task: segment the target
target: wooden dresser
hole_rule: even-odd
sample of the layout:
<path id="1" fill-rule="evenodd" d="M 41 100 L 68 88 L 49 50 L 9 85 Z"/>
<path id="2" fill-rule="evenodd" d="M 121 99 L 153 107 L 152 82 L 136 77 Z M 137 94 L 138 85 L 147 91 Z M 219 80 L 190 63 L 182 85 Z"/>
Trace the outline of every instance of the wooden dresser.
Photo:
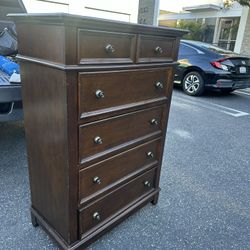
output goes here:
<path id="1" fill-rule="evenodd" d="M 173 74 L 176 63 L 180 37 L 185 33 L 180 30 L 140 25 L 62 14 L 14 15 L 10 16 L 15 22 L 17 27 L 21 70 L 22 89 L 32 205 L 31 210 L 33 226 L 41 225 L 63 249 L 72 249 L 83 248 L 148 202 L 157 203 L 159 192 L 159 181 L 173 81 Z"/>

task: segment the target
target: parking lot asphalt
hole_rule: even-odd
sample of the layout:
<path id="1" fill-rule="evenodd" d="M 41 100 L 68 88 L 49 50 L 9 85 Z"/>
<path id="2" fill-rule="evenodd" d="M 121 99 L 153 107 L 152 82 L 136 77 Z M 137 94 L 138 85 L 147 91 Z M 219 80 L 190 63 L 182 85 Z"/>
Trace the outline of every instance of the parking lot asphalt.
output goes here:
<path id="1" fill-rule="evenodd" d="M 178 89 L 174 91 L 171 108 L 160 183 L 161 189 L 159 203 L 155 206 L 149 204 L 91 245 L 88 249 L 137 249 L 250 249 L 250 91 L 238 91 L 229 95 L 224 95 L 217 93 L 209 93 L 201 97 L 190 97 L 185 95 Z M 40 227 L 34 228 L 31 223 L 29 210 L 30 200 L 28 174 L 23 123 L 19 122 L 0 123 L 0 239 L 0 249 L 57 249 L 56 245 L 49 238 Z"/>

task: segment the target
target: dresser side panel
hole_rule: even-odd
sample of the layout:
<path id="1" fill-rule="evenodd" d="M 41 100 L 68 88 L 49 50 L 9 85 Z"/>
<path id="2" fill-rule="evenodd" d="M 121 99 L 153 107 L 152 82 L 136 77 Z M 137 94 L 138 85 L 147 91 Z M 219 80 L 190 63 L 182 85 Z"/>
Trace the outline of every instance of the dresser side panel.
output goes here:
<path id="1" fill-rule="evenodd" d="M 25 23 L 16 23 L 17 29 L 18 36 L 17 34 L 18 44 L 18 54 L 26 56 L 36 59 L 40 59 L 56 63 L 65 64 L 65 27 L 60 24 L 50 24 L 50 25 L 39 23 L 41 24 Z"/>
<path id="2" fill-rule="evenodd" d="M 67 108 L 66 103 L 67 99 L 65 75 L 64 72 L 36 64 L 25 62 L 21 62 L 22 91 L 24 111 L 24 118 L 28 158 L 32 206 L 47 222 L 47 223 L 59 233 L 65 241 L 68 241 L 68 231 L 69 217 L 68 206 L 69 202 L 68 177 L 69 165 L 68 167 L 67 138 Z"/>

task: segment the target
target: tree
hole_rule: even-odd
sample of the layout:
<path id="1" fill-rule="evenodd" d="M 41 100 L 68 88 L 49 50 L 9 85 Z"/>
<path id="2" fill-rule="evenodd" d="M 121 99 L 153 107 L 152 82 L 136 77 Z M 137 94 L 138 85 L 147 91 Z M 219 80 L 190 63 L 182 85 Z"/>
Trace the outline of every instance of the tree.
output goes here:
<path id="1" fill-rule="evenodd" d="M 232 6 L 233 2 L 237 2 L 241 5 L 243 6 L 247 6 L 250 7 L 250 0 L 225 0 L 224 3 L 224 7 L 226 8 L 230 8 Z"/>
<path id="2" fill-rule="evenodd" d="M 189 30 L 190 32 L 183 37 L 188 40 L 192 40 L 203 41 L 206 30 L 206 25 L 204 24 L 199 20 L 200 21 L 186 20 L 180 20 L 177 25 L 177 28 Z"/>
<path id="3" fill-rule="evenodd" d="M 250 0 L 236 0 L 237 2 L 243 6 L 247 6 L 250 7 Z"/>

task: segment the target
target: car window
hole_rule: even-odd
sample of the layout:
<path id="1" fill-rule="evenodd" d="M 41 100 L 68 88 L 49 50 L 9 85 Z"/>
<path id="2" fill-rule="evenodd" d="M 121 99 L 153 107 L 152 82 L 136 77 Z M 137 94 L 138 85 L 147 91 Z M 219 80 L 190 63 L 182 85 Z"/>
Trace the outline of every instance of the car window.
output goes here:
<path id="1" fill-rule="evenodd" d="M 222 54 L 232 54 L 233 52 L 229 50 L 225 50 L 216 46 L 215 46 L 208 44 L 201 44 L 201 46 L 211 51 Z"/>
<path id="2" fill-rule="evenodd" d="M 183 44 L 180 44 L 179 53 L 179 55 L 194 55 L 198 54 L 198 51 L 190 46 L 187 46 Z"/>
<path id="3" fill-rule="evenodd" d="M 235 53 L 229 50 L 226 50 L 218 47 L 211 44 L 200 42 L 196 41 L 195 44 L 201 47 L 209 50 L 216 53 L 223 54 L 230 54 Z"/>

